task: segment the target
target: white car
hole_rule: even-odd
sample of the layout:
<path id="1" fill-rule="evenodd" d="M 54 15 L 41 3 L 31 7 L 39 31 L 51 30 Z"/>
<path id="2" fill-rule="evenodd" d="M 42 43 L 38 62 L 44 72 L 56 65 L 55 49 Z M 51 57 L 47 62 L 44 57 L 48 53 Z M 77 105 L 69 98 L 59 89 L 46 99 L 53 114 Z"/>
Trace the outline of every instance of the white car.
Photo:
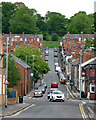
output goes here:
<path id="1" fill-rule="evenodd" d="M 47 98 L 48 99 L 50 99 L 50 95 L 52 91 L 56 91 L 58 89 L 56 88 L 52 88 L 48 91 Z"/>
<path id="2" fill-rule="evenodd" d="M 57 100 L 65 102 L 64 101 L 64 97 L 65 99 L 64 93 L 63 93 L 59 90 L 55 91 L 53 91 L 50 95 L 50 101 L 56 101 Z"/>

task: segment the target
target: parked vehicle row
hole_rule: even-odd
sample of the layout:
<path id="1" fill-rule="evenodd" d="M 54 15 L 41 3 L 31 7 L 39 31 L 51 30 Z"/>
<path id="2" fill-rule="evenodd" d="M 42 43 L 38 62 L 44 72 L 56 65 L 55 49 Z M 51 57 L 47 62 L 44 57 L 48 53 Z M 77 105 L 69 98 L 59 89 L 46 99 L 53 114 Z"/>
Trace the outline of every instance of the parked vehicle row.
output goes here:
<path id="1" fill-rule="evenodd" d="M 36 96 L 40 97 L 38 96 L 42 97 L 43 95 L 44 94 L 45 94 L 47 87 L 46 83 L 44 82 L 42 83 L 41 83 L 37 90 L 34 91 L 34 97 L 38 97 Z"/>

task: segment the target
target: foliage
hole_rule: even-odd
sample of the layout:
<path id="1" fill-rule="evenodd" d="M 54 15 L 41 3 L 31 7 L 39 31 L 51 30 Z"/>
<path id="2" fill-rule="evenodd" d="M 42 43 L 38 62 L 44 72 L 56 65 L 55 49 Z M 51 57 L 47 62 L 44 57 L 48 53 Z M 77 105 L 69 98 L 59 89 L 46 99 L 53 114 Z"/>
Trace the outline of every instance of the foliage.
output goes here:
<path id="1" fill-rule="evenodd" d="M 58 41 L 58 35 L 55 33 L 53 33 L 52 36 L 51 40 L 52 38 L 52 41 Z"/>
<path id="2" fill-rule="evenodd" d="M 10 20 L 9 21 L 10 25 L 9 28 L 12 33 L 14 33 L 18 34 L 16 33 L 20 34 L 24 32 L 27 34 L 31 34 L 36 32 L 37 28 L 36 27 L 36 16 L 35 18 L 33 10 L 28 8 L 25 6 L 21 6 L 17 9 L 16 9 L 15 13 L 12 15 Z"/>
<path id="3" fill-rule="evenodd" d="M 91 27 L 91 24 L 92 26 L 94 22 L 94 18 L 93 15 L 89 15 L 89 16 L 85 14 L 87 13 L 83 12 L 80 12 L 76 14 L 72 17 L 71 16 L 70 23 L 67 24 L 68 30 L 71 34 L 75 34 L 73 33 L 77 34 L 83 32 L 84 34 L 88 34 L 89 33 L 90 34 L 94 32 L 94 28 Z"/>
<path id="4" fill-rule="evenodd" d="M 27 64 L 31 66 L 32 67 L 32 71 L 34 76 L 33 75 L 34 79 L 35 80 L 39 79 L 39 75 L 42 75 L 48 73 L 49 70 L 50 72 L 50 68 L 48 67 L 48 63 L 45 62 L 43 56 L 42 52 L 38 49 L 27 46 L 25 47 L 22 46 L 14 52 L 15 57 L 16 56 L 25 62 L 26 62 L 26 58 L 25 60 L 27 54 Z M 35 55 L 34 60 L 34 70 L 33 67 L 33 56 L 31 55 Z"/>
<path id="5" fill-rule="evenodd" d="M 8 80 L 10 84 L 8 86 L 9 88 L 13 88 L 18 85 L 19 82 L 22 78 L 20 71 L 18 67 L 16 67 L 16 64 L 14 58 L 13 60 L 10 54 L 8 57 Z M 4 56 L 4 66 L 3 66 L 5 69 L 6 65 L 6 59 Z"/>
<path id="6" fill-rule="evenodd" d="M 5 33 L 9 33 L 10 32 L 9 29 L 9 25 L 10 27 L 9 22 L 9 21 L 11 17 L 11 15 L 15 12 L 14 9 L 13 4 L 10 2 L 2 2 L 2 32 Z"/>
<path id="7" fill-rule="evenodd" d="M 86 41 L 85 48 L 90 48 L 92 45 L 92 41 L 87 38 L 86 37 Z"/>
<path id="8" fill-rule="evenodd" d="M 48 32 L 49 34 L 56 33 L 59 35 L 59 34 L 63 34 L 66 33 L 66 27 L 65 29 L 66 21 L 65 16 L 59 13 L 53 12 L 48 11 L 46 15 L 46 21 L 48 25 Z"/>
<path id="9" fill-rule="evenodd" d="M 10 98 L 11 96 L 11 92 L 9 88 L 7 88 L 7 97 Z"/>

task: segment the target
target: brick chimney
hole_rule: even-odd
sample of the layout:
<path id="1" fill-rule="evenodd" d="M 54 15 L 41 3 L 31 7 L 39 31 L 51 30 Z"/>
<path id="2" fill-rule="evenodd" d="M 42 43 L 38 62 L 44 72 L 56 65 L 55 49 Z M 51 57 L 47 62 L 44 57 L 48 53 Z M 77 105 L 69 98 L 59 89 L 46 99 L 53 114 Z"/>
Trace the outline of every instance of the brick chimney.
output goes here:
<path id="1" fill-rule="evenodd" d="M 84 43 L 83 34 L 83 32 L 81 32 L 81 43 Z"/>
<path id="2" fill-rule="evenodd" d="M 24 36 L 24 31 L 22 34 L 23 38 Z"/>
<path id="3" fill-rule="evenodd" d="M 11 36 L 11 32 L 10 31 L 9 36 Z"/>
<path id="4" fill-rule="evenodd" d="M 68 31 L 68 41 L 70 38 L 70 33 Z"/>

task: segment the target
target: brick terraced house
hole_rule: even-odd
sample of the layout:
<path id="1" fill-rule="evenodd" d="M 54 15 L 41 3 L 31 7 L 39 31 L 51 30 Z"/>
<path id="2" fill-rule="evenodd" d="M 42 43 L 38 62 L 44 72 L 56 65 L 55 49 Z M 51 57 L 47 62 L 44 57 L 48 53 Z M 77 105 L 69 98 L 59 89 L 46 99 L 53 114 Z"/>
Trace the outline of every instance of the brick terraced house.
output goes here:
<path id="1" fill-rule="evenodd" d="M 32 80 L 31 76 L 32 70 L 31 66 L 28 65 L 24 62 L 15 56 L 11 54 L 16 63 L 16 65 L 20 70 L 20 72 L 22 76 L 22 78 L 18 86 L 13 89 L 16 89 L 17 90 L 17 94 L 20 95 L 25 95 L 31 91 L 32 87 Z"/>
<path id="2" fill-rule="evenodd" d="M 9 38 L 8 45 L 9 43 L 9 49 L 8 47 L 9 51 L 13 52 L 22 45 L 25 46 L 29 45 L 30 47 L 37 48 L 42 48 L 43 47 L 42 43 L 43 45 L 43 35 L 41 34 L 34 34 L 36 35 L 30 34 L 24 34 L 24 31 L 23 34 L 11 34 L 11 31 L 10 34 L 3 34 L 3 44 L 6 45 L 7 43 L 7 38 Z"/>

